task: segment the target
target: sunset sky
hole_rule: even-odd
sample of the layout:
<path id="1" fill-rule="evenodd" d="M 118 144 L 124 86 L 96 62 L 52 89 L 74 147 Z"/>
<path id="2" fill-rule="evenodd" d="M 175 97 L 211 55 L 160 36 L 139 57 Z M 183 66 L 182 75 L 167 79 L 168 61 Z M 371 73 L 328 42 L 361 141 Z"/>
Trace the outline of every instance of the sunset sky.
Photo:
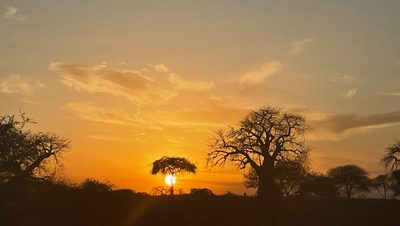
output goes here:
<path id="1" fill-rule="evenodd" d="M 323 172 L 336 165 L 354 163 L 366 168 L 372 175 L 385 171 L 379 161 L 385 149 L 400 137 L 400 0 L 345 0 L 341 1 L 293 0 L 266 1 L 258 0 L 175 0 L 107 1 L 1 0 L 0 8 L 0 112 L 7 115 L 24 111 L 39 124 L 30 127 L 36 131 L 52 131 L 70 140 L 72 145 L 64 160 L 64 175 L 67 179 L 78 182 L 88 177 L 110 180 L 118 188 L 129 188 L 150 193 L 153 186 L 165 185 L 163 177 L 150 175 L 151 163 L 162 155 L 183 156 L 198 164 L 199 171 L 196 175 L 177 178 L 177 187 L 181 187 L 187 192 L 192 187 L 207 187 L 218 193 L 229 191 L 239 193 L 253 191 L 244 189 L 241 172 L 233 167 L 208 169 L 205 164 L 209 137 L 218 129 L 235 123 L 251 110 L 264 106 L 273 106 L 304 115 L 310 127 L 306 142 L 313 148 L 310 154 L 313 171 Z"/>

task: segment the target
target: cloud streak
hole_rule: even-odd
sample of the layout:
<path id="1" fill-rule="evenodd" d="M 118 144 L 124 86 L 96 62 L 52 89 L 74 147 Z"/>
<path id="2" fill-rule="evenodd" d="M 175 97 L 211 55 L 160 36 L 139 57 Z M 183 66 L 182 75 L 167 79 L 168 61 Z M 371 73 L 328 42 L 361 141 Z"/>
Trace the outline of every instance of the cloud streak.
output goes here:
<path id="1" fill-rule="evenodd" d="M 124 97 L 139 105 L 148 104 L 161 103 L 177 95 L 173 90 L 162 87 L 156 83 L 154 79 L 144 75 L 137 71 L 129 70 L 124 70 L 108 69 L 107 64 L 89 65 L 70 64 L 60 63 L 51 63 L 49 69 L 60 72 L 62 77 L 61 81 L 65 85 L 74 89 L 80 92 L 112 94 L 111 95 Z"/>
<path id="2" fill-rule="evenodd" d="M 310 139 L 317 140 L 322 140 L 326 139 L 331 140 L 339 140 L 349 136 L 353 134 L 375 129 L 393 126 L 400 124 L 400 111 L 396 111 L 394 112 L 362 115 L 358 114 L 328 114 L 321 119 L 315 120 L 311 120 L 311 124 Z"/>
<path id="3" fill-rule="evenodd" d="M 0 78 L 0 93 L 27 93 L 31 92 L 35 89 L 38 88 L 42 88 L 46 86 L 43 83 L 38 80 L 33 79 L 32 77 L 26 76 L 22 76 L 18 74 L 12 74 L 8 76 L 1 80 Z"/>
<path id="4" fill-rule="evenodd" d="M 287 55 L 294 56 L 298 55 L 305 50 L 306 45 L 315 41 L 314 39 L 310 38 L 309 39 L 305 39 L 296 41 L 291 43 L 291 45 L 289 49 L 286 53 Z"/>
<path id="5" fill-rule="evenodd" d="M 358 89 L 357 88 L 353 88 L 349 90 L 345 93 L 344 92 L 344 97 L 346 98 L 350 98 L 354 97 L 357 93 Z"/>
<path id="6" fill-rule="evenodd" d="M 24 21 L 26 19 L 27 15 L 26 15 L 19 13 L 17 8 L 12 6 L 8 6 L 10 7 L 6 7 L 6 11 L 4 12 L 3 17 L 4 19 L 9 20 Z"/>
<path id="7" fill-rule="evenodd" d="M 248 72 L 243 75 L 239 78 L 239 82 L 244 85 L 253 85 L 261 83 L 263 81 L 269 77 L 274 75 L 279 72 L 282 68 L 283 66 L 281 62 L 277 61 L 272 61 L 274 62 L 267 63 L 263 65 L 259 68 Z"/>

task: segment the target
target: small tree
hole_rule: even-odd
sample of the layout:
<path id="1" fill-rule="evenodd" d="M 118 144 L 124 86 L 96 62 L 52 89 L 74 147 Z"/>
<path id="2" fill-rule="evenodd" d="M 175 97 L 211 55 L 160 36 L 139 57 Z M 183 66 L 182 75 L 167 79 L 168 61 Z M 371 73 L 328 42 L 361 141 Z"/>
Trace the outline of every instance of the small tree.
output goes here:
<path id="1" fill-rule="evenodd" d="M 111 191 L 113 186 L 110 182 L 106 181 L 103 181 L 105 182 L 95 179 L 89 178 L 82 182 L 80 186 L 80 187 L 83 191 L 94 192 L 104 192 Z"/>
<path id="2" fill-rule="evenodd" d="M 332 198 L 337 196 L 338 192 L 335 182 L 333 179 L 321 174 L 308 174 L 305 179 L 301 184 L 299 189 L 299 193 L 302 195 L 307 195 L 325 198 Z"/>
<path id="3" fill-rule="evenodd" d="M 399 169 L 392 172 L 390 177 L 391 183 L 390 188 L 393 192 L 393 197 L 395 197 L 400 196 L 400 169 Z"/>
<path id="4" fill-rule="evenodd" d="M 334 180 L 339 187 L 345 194 L 348 200 L 350 200 L 352 195 L 357 191 L 369 191 L 368 187 L 369 183 L 368 173 L 362 168 L 358 166 L 354 165 L 346 165 L 342 166 L 339 166 L 329 170 L 327 175 Z"/>
<path id="5" fill-rule="evenodd" d="M 159 174 L 166 175 L 170 175 L 173 177 L 178 174 L 191 173 L 196 173 L 197 168 L 195 164 L 192 163 L 188 160 L 184 158 L 180 157 L 169 157 L 165 156 L 160 159 L 153 162 L 152 167 L 152 171 L 150 172 L 154 175 Z M 170 185 L 170 194 L 173 195 L 174 193 L 174 186 L 172 182 Z"/>
<path id="6" fill-rule="evenodd" d="M 381 174 L 383 175 L 379 175 L 371 180 L 371 187 L 373 188 L 381 195 L 382 199 L 386 199 L 387 195 L 387 191 L 390 187 L 390 179 L 389 175 L 385 174 Z"/>

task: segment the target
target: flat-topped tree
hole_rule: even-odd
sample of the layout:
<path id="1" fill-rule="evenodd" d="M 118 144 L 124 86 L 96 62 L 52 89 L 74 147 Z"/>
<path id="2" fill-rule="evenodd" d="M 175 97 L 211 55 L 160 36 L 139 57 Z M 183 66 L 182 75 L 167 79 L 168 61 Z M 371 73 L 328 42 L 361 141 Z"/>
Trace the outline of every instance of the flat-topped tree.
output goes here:
<path id="1" fill-rule="evenodd" d="M 196 173 L 197 168 L 195 164 L 191 163 L 190 161 L 185 158 L 179 157 L 169 157 L 165 156 L 153 162 L 152 170 L 151 172 L 153 175 L 160 174 L 169 176 L 169 180 L 168 183 L 170 186 L 170 194 L 173 195 L 174 191 L 174 181 L 175 175 L 181 175 L 187 173 Z"/>

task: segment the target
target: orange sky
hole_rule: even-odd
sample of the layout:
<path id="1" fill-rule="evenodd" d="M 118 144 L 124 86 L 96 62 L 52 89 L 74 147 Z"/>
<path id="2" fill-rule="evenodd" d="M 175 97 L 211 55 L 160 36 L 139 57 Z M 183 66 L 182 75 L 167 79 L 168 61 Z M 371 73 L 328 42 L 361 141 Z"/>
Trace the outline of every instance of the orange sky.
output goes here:
<path id="1" fill-rule="evenodd" d="M 73 181 L 80 181 L 88 177 L 110 180 L 118 188 L 128 187 L 138 191 L 151 192 L 152 187 L 164 184 L 162 176 L 150 176 L 151 163 L 165 154 L 185 157 L 196 163 L 200 169 L 197 174 L 178 178 L 176 186 L 188 191 L 192 187 L 208 187 L 220 194 L 229 190 L 238 193 L 254 191 L 244 189 L 241 172 L 233 167 L 206 169 L 207 142 L 215 130 L 237 122 L 251 109 L 271 105 L 304 115 L 311 126 L 306 140 L 312 148 L 311 157 L 313 170 L 323 172 L 339 164 L 354 163 L 366 168 L 372 174 L 383 172 L 383 167 L 378 162 L 385 148 L 393 143 L 400 130 L 400 54 L 395 50 L 400 48 L 398 1 L 379 3 L 375 1 L 351 1 L 320 4 L 310 0 L 299 2 L 294 0 L 274 1 L 167 1 L 70 1 L 61 3 L 48 0 L 28 1 L 6 1 L 0 2 L 0 112 L 10 114 L 22 110 L 37 121 L 34 130 L 53 131 L 71 140 L 72 148 L 64 157 L 64 176 Z"/>

